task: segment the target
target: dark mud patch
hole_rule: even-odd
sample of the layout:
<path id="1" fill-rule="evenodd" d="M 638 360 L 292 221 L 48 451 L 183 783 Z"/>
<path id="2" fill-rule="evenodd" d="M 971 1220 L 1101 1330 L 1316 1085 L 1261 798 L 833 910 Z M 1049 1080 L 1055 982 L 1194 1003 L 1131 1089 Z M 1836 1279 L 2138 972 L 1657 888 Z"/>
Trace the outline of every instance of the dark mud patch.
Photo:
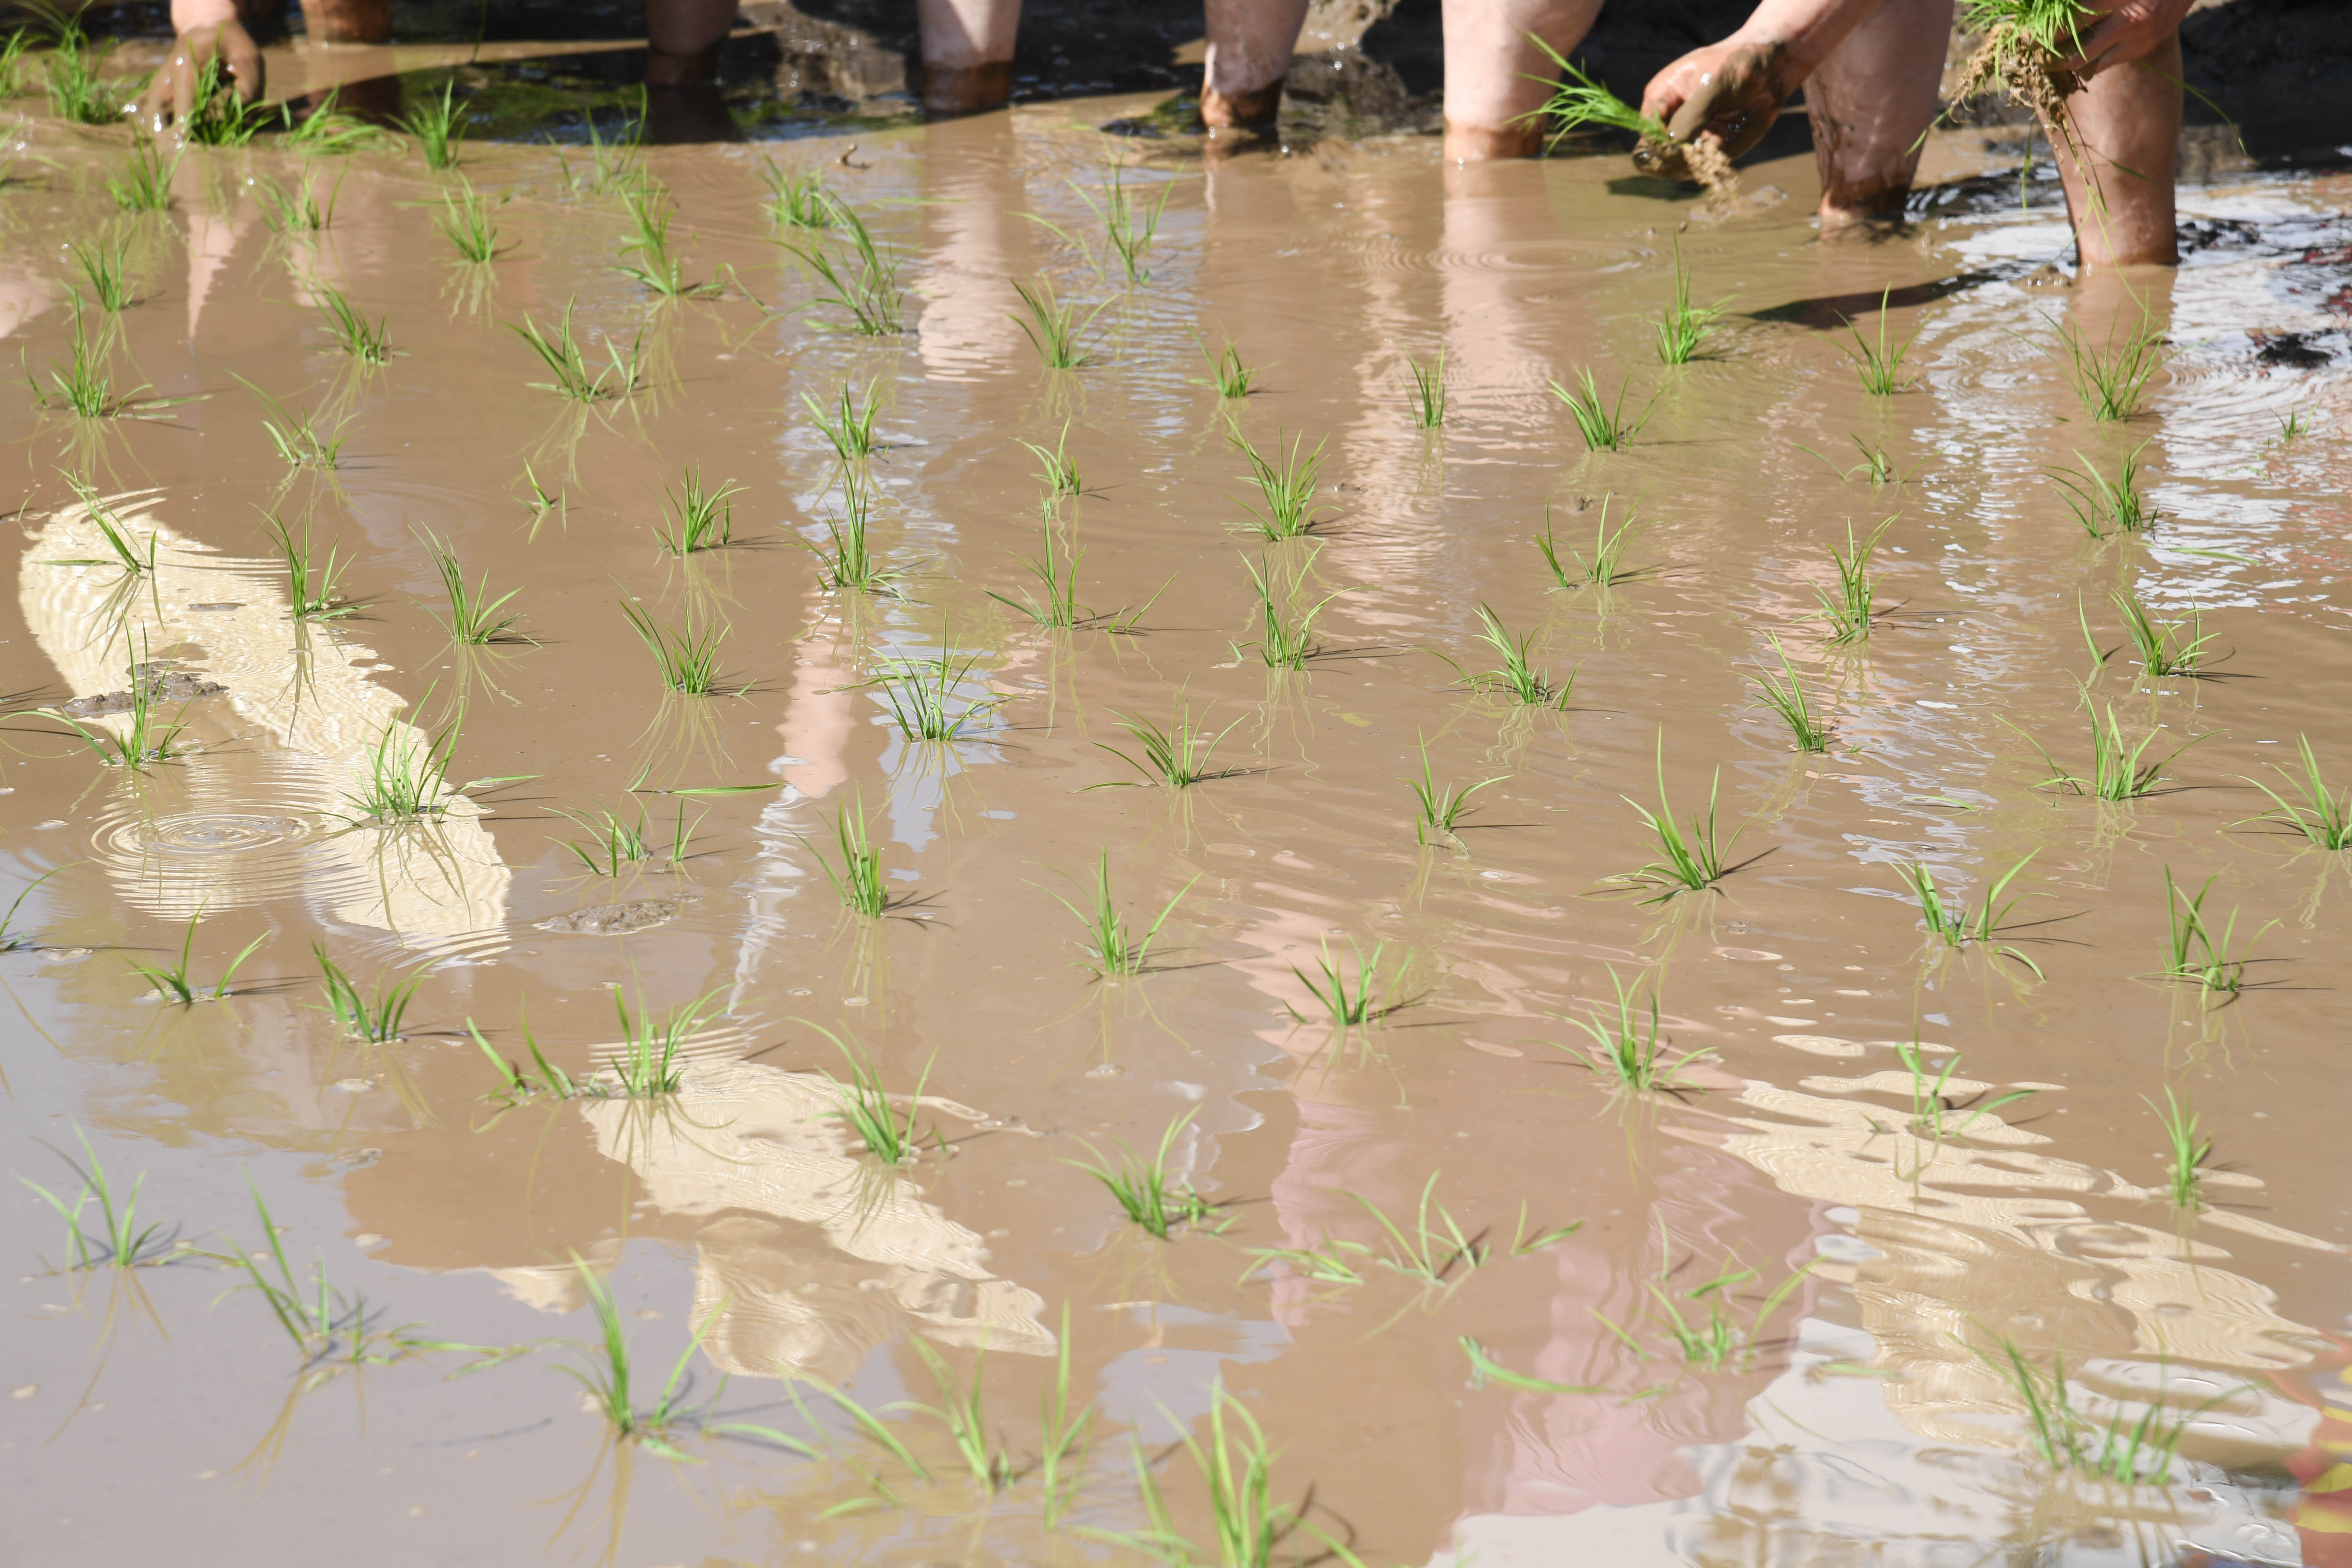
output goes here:
<path id="1" fill-rule="evenodd" d="M 184 702 L 224 694 L 228 687 L 189 671 L 171 667 L 177 661 L 154 660 L 131 667 L 132 688 L 74 698 L 55 705 L 56 710 L 79 719 L 131 711 L 138 706 Z"/>
<path id="2" fill-rule="evenodd" d="M 591 906 L 536 923 L 537 929 L 564 934 L 627 935 L 669 923 L 679 918 L 688 904 L 697 900 L 690 895 L 683 898 L 646 900 Z"/>

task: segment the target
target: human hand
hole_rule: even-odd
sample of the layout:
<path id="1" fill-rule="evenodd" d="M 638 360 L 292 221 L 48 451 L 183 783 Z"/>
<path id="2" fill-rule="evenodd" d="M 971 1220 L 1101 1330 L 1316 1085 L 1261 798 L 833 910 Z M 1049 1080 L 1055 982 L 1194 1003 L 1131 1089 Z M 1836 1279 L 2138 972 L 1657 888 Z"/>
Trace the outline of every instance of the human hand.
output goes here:
<path id="1" fill-rule="evenodd" d="M 1644 90 L 1642 112 L 1664 124 L 1675 143 L 1687 143 L 1704 132 L 1712 136 L 1728 160 L 1748 152 L 1769 130 L 1792 85 L 1788 46 L 1776 39 L 1750 39 L 1737 37 L 1686 54 L 1655 76 Z M 1690 178 L 1685 160 L 1677 150 L 1645 148 L 1649 166 L 1674 178 Z"/>
<path id="2" fill-rule="evenodd" d="M 2079 79 L 2087 79 L 2108 67 L 2132 63 L 2151 53 L 2175 33 L 2194 0 L 2084 0 L 2091 10 L 2101 14 L 2096 23 L 2080 32 L 2080 54 L 2060 63 Z"/>
<path id="3" fill-rule="evenodd" d="M 232 7 L 221 18 L 207 17 L 183 27 L 169 57 L 152 80 L 141 103 L 140 117 L 151 133 L 159 134 L 194 111 L 199 78 L 207 63 L 216 60 L 238 98 L 248 104 L 259 97 L 267 79 L 261 52 Z"/>

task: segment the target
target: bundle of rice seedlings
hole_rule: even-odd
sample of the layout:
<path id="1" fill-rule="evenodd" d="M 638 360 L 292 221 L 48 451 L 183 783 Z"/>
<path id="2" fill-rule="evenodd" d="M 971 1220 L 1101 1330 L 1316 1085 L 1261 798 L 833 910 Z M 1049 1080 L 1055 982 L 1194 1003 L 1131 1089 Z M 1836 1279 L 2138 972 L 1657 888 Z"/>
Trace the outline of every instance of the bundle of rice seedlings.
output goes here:
<path id="1" fill-rule="evenodd" d="M 1982 42 L 1965 63 L 1954 96 L 1958 102 L 1989 91 L 2029 110 L 2053 147 L 2061 144 L 2080 153 L 2064 108 L 2064 100 L 2082 86 L 2080 79 L 2059 63 L 2080 53 L 2082 26 L 2097 16 L 2079 0 L 1964 0 L 1961 21 L 1968 31 L 1982 34 Z"/>
<path id="2" fill-rule="evenodd" d="M 1569 133 L 1595 125 L 1629 132 L 1641 139 L 1635 160 L 1645 167 L 1673 165 L 1675 154 L 1709 194 L 1727 194 L 1737 187 L 1737 176 L 1730 159 L 1717 141 L 1701 134 L 1685 142 L 1676 141 L 1664 123 L 1624 102 L 1540 39 L 1533 39 L 1564 73 L 1545 104 L 1524 118 L 1550 118 L 1556 127 L 1547 145 L 1548 150 Z M 1971 0 L 1990 4 L 1994 0 Z"/>

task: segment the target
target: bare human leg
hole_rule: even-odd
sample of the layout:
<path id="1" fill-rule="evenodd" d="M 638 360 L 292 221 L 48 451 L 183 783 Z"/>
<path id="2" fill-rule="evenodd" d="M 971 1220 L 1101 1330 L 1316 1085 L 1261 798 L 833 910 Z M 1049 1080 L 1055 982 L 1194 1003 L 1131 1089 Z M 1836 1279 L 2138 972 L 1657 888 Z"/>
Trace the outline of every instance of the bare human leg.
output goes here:
<path id="1" fill-rule="evenodd" d="M 1283 88 L 1307 7 L 1307 0 L 1207 0 L 1205 10 L 1207 43 L 1200 110 L 1202 121 L 1211 129 L 1269 130 L 1276 123 Z"/>
<path id="2" fill-rule="evenodd" d="M 1549 95 L 1545 83 L 1558 69 L 1528 36 L 1539 37 L 1562 56 L 1570 55 L 1590 30 L 1602 0 L 1446 0 L 1442 10 L 1444 64 L 1444 160 L 1455 163 L 1537 155 L 1542 146 L 1543 132 L 1537 121 L 1521 119 L 1539 107 Z"/>
<path id="3" fill-rule="evenodd" d="M 1013 64 L 1021 10 L 1020 0 L 919 0 L 918 8 L 924 70 L 923 102 L 927 112 L 939 115 L 964 114 L 1003 107 L 1010 101 Z"/>
<path id="4" fill-rule="evenodd" d="M 646 26 L 649 51 L 645 80 L 650 87 L 694 87 L 708 84 L 714 71 L 718 48 L 736 19 L 737 0 L 646 0 Z"/>
<path id="5" fill-rule="evenodd" d="M 2084 268 L 2177 263 L 2175 176 L 2183 112 L 2182 58 L 2177 31 L 2142 58 L 2100 68 L 2083 88 L 2064 100 L 2074 145 L 2053 148 L 2076 235 L 2081 264 Z"/>
<path id="6" fill-rule="evenodd" d="M 1844 37 L 1806 81 L 1805 93 L 1822 190 L 1820 216 L 1823 232 L 1874 219 L 1899 216 L 1919 160 L 1919 139 L 1935 117 L 1945 54 L 1952 23 L 1953 0 L 1884 0 L 1877 9 Z"/>

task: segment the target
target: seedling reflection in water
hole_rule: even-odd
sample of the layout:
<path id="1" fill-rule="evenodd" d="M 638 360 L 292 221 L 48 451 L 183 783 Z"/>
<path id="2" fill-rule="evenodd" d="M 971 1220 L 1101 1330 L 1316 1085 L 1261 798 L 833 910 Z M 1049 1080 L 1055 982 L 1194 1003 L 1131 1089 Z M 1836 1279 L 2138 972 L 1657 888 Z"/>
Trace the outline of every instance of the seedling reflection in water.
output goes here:
<path id="1" fill-rule="evenodd" d="M 2033 1449 L 2055 1470 L 2079 1472 L 2121 1486 L 2162 1485 L 2170 1479 L 2177 1451 L 2189 1420 L 2217 1401 L 2209 1401 L 2178 1417 L 2168 1416 L 2160 1399 L 2151 1400 L 2136 1421 L 2118 1401 L 2104 1420 L 2080 1406 L 2062 1353 L 2053 1352 L 2046 1367 L 2029 1360 L 2012 1337 L 2002 1336 L 1992 1349 L 1972 1344 L 1969 1347 L 2021 1402 Z"/>
<path id="2" fill-rule="evenodd" d="M 1561 560 L 1560 549 L 1554 534 L 1551 510 L 1547 504 L 1544 531 L 1534 540 L 1559 587 L 1566 589 L 1591 586 L 1606 588 L 1654 572 L 1653 567 L 1625 568 L 1622 558 L 1633 541 L 1650 526 L 1632 516 L 1613 531 L 1608 527 L 1609 510 L 1614 495 L 1604 495 L 1596 522 L 1593 552 L 1590 559 L 1571 548 L 1567 553 L 1577 568 L 1572 574 Z"/>
<path id="3" fill-rule="evenodd" d="M 119 1198 L 84 1130 L 76 1128 L 86 1164 L 44 1141 L 38 1141 L 66 1162 L 79 1181 L 76 1194 L 69 1203 L 47 1188 L 25 1177 L 18 1179 L 55 1212 L 68 1227 L 67 1259 L 61 1271 L 79 1271 L 102 1268 L 129 1268 L 159 1265 L 180 1251 L 176 1226 L 167 1229 L 161 1222 L 140 1226 L 136 1212 L 146 1173 L 142 1172 Z M 84 1210 L 92 1200 L 98 1204 L 100 1227 L 95 1235 L 81 1223 Z"/>
<path id="4" fill-rule="evenodd" d="M 1506 780 L 1511 775 L 1496 775 L 1463 787 L 1438 785 L 1433 777 L 1424 737 L 1420 742 L 1422 768 L 1420 780 L 1405 780 L 1414 795 L 1418 813 L 1416 826 L 1416 842 L 1426 847 L 1433 834 L 1460 842 L 1456 829 L 1463 818 L 1476 809 L 1469 802 L 1477 792 Z"/>
<path id="5" fill-rule="evenodd" d="M 2279 826 L 2325 851 L 2340 851 L 2352 847 L 2352 788 L 2338 796 L 2326 783 L 2306 734 L 2297 734 L 2301 775 L 2273 765 L 2291 791 L 2300 794 L 2301 800 L 2292 800 L 2256 779 L 2244 779 L 2272 801 L 2273 809 L 2251 820 Z"/>
<path id="6" fill-rule="evenodd" d="M 1171 1121 L 1154 1155 L 1143 1159 L 1121 1141 L 1117 1146 L 1124 1158 L 1114 1167 L 1091 1142 L 1085 1143 L 1093 1161 L 1063 1161 L 1093 1176 L 1110 1193 L 1129 1219 L 1157 1239 L 1168 1240 L 1175 1225 L 1198 1223 L 1216 1214 L 1217 1205 L 1195 1191 L 1189 1183 L 1172 1183 L 1168 1168 L 1169 1153 L 1174 1143 L 1197 1113 L 1197 1108 Z"/>
<path id="7" fill-rule="evenodd" d="M 1138 934 L 1116 908 L 1112 896 L 1106 849 L 1098 859 L 1094 901 L 1085 910 L 1048 889 L 1049 894 L 1083 922 L 1085 934 L 1078 943 L 1086 964 L 1097 979 L 1129 977 L 1147 973 L 1152 945 L 1180 900 L 1200 879 L 1192 879 L 1171 898 L 1147 929 Z"/>

